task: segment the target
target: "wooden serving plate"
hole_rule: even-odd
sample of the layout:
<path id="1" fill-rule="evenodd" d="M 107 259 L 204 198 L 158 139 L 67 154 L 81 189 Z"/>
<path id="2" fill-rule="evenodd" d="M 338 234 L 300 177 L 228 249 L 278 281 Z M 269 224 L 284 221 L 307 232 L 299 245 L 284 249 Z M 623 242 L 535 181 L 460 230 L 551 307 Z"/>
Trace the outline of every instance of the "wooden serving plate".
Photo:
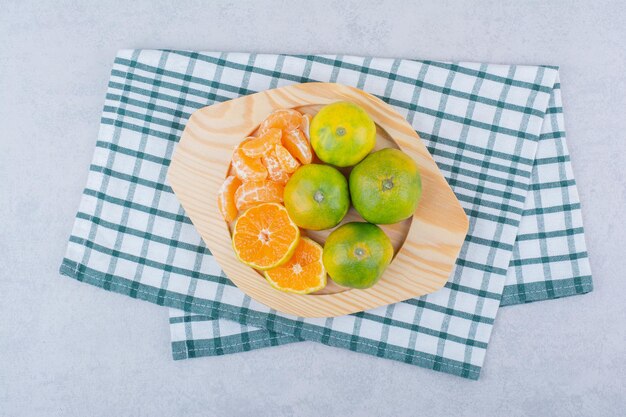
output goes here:
<path id="1" fill-rule="evenodd" d="M 418 135 L 404 118 L 383 101 L 359 89 L 332 83 L 305 83 L 269 90 L 202 108 L 192 114 L 173 155 L 167 177 L 178 199 L 215 258 L 228 277 L 243 291 L 252 298 L 278 311 L 304 317 L 333 317 L 357 312 L 409 299 L 436 291 L 444 286 L 455 263 L 468 229 L 468 219 L 454 194 Z M 231 155 L 235 146 L 256 130 L 259 125 L 272 111 L 282 108 L 294 108 L 304 113 L 315 114 L 322 106 L 339 101 L 351 101 L 364 108 L 377 124 L 377 148 L 392 147 L 401 149 L 417 162 L 422 178 L 423 191 L 421 200 L 413 217 L 397 224 L 381 226 L 392 240 L 396 254 L 380 281 L 371 288 L 363 290 L 343 288 L 329 280 L 329 285 L 317 294 L 299 295 L 280 292 L 270 286 L 260 274 L 237 260 L 232 247 L 229 226 L 223 219 L 217 207 L 218 190 L 230 170 Z M 306 231 L 307 235 L 322 244 L 330 231 L 314 232 Z M 352 207 L 344 221 L 362 220 Z"/>

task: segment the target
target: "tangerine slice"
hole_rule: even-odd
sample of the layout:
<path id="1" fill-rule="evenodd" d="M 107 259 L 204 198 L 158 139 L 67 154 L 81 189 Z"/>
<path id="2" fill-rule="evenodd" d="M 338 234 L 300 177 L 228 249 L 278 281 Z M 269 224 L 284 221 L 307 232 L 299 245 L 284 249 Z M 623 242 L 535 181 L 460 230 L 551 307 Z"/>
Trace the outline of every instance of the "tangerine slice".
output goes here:
<path id="1" fill-rule="evenodd" d="M 277 128 L 271 128 L 261 136 L 254 138 L 252 138 L 241 145 L 241 149 L 244 154 L 245 155 L 252 158 L 257 158 L 268 154 L 273 149 L 276 144 L 280 144 L 281 142 L 282 131 Z"/>
<path id="2" fill-rule="evenodd" d="M 323 248 L 317 243 L 310 239 L 302 236 L 292 256 L 288 261 L 277 267 L 266 270 L 264 274 L 269 283 L 275 288 L 281 291 L 299 294 L 308 294 L 319 290 L 325 287 L 327 283 L 327 274 L 322 260 Z"/>
<path id="3" fill-rule="evenodd" d="M 264 180 L 268 174 L 267 170 L 263 165 L 260 158 L 250 158 L 244 154 L 241 147 L 252 140 L 248 137 L 246 140 L 242 141 L 234 151 L 232 157 L 232 166 L 235 174 L 241 181 L 255 181 Z"/>
<path id="4" fill-rule="evenodd" d="M 312 149 L 309 141 L 300 129 L 295 129 L 283 135 L 283 139 L 282 143 L 285 148 L 303 164 L 309 164 L 312 160 Z"/>
<path id="5" fill-rule="evenodd" d="M 242 183 L 236 176 L 228 176 L 223 183 L 218 192 L 218 207 L 226 222 L 230 222 L 234 220 L 238 214 L 238 210 L 235 203 L 235 193 Z"/>
<path id="6" fill-rule="evenodd" d="M 279 159 L 275 150 L 271 150 L 269 154 L 263 157 L 262 160 L 268 172 L 269 178 L 273 181 L 283 184 L 286 184 L 289 179 L 289 175 L 282 167 Z"/>
<path id="7" fill-rule="evenodd" d="M 242 211 L 261 203 L 275 202 L 279 203 L 283 202 L 284 185 L 274 181 L 263 180 L 259 181 L 252 181 L 244 182 L 237 190 L 234 197 L 236 206 L 239 211 Z"/>
<path id="8" fill-rule="evenodd" d="M 293 173 L 300 165 L 297 159 L 295 159 L 287 149 L 281 145 L 276 145 L 274 151 L 277 158 L 283 171 L 289 173 Z"/>
<path id="9" fill-rule="evenodd" d="M 303 114 L 302 119 L 300 126 L 300 128 L 304 134 L 306 138 L 310 141 L 310 125 L 312 120 L 312 116 L 308 114 Z"/>
<path id="10" fill-rule="evenodd" d="M 272 128 L 279 128 L 284 132 L 288 132 L 299 127 L 302 121 L 302 114 L 296 110 L 290 109 L 279 109 L 270 114 L 261 124 L 259 128 L 259 135 L 263 134 Z"/>
<path id="11" fill-rule="evenodd" d="M 233 248 L 238 259 L 245 264 L 260 270 L 265 270 L 276 267 L 288 261 L 294 252 L 300 239 L 300 230 L 291 220 L 284 206 L 276 203 L 265 203 L 250 208 L 239 217 L 234 226 L 232 238 Z"/>

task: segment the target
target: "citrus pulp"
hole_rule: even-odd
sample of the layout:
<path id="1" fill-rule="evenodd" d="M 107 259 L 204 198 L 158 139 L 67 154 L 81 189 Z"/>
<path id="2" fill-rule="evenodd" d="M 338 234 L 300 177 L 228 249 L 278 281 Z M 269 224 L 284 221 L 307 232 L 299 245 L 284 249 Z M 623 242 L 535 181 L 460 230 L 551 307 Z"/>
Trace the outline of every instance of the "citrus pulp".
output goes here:
<path id="1" fill-rule="evenodd" d="M 299 294 L 307 294 L 324 288 L 327 282 L 325 269 L 322 260 L 323 249 L 319 244 L 308 238 L 302 236 L 294 253 L 287 262 L 279 266 L 265 271 L 265 276 L 269 283 L 275 288 L 282 291 Z"/>
<path id="2" fill-rule="evenodd" d="M 233 229 L 232 238 L 233 248 L 238 259 L 245 264 L 260 270 L 267 270 L 278 266 L 288 261 L 297 247 L 300 237 L 299 228 L 291 221 L 285 208 L 277 203 L 264 203 L 251 207 L 238 217 Z"/>

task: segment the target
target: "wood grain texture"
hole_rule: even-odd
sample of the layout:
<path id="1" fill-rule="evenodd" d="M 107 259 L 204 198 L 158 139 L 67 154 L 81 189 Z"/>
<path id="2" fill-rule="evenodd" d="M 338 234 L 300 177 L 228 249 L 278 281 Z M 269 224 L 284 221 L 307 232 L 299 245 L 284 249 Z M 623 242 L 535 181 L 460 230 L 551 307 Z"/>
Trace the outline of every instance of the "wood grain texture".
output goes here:
<path id="1" fill-rule="evenodd" d="M 311 317 L 333 317 L 357 312 L 401 301 L 437 291 L 445 284 L 454 265 L 468 229 L 468 219 L 458 201 L 426 148 L 412 127 L 391 107 L 379 99 L 358 89 L 334 83 L 305 83 L 266 91 L 202 108 L 193 113 L 175 150 L 168 173 L 168 180 L 187 214 L 227 276 L 246 294 L 273 309 L 296 316 Z M 319 294 L 299 295 L 283 293 L 274 289 L 254 270 L 240 263 L 236 258 L 232 248 L 229 228 L 220 215 L 217 205 L 218 189 L 229 171 L 232 149 L 244 138 L 252 133 L 270 112 L 280 108 L 295 108 L 313 114 L 319 107 L 341 100 L 351 101 L 363 107 L 374 120 L 378 128 L 377 147 L 399 147 L 417 162 L 422 178 L 423 192 L 421 201 L 412 219 L 395 225 L 384 226 L 397 251 L 394 259 L 379 282 L 371 288 L 364 290 L 346 289 L 332 284 Z M 324 241 L 326 233 L 309 233 L 315 240 Z"/>

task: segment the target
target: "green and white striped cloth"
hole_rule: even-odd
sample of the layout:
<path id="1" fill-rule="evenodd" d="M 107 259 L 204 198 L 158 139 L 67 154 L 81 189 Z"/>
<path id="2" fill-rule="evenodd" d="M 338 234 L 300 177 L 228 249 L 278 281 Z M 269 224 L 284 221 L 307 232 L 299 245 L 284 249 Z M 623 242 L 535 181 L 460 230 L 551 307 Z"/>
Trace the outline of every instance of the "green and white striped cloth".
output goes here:
<path id="1" fill-rule="evenodd" d="M 498 307 L 585 293 L 593 289 L 586 249 L 579 200 L 567 150 L 557 67 L 455 63 L 327 55 L 304 56 L 147 50 L 123 50 L 115 59 L 107 94 L 95 154 L 60 273 L 117 292 L 169 307 L 174 359 L 233 353 L 305 339 L 476 379 L 479 375 Z M 469 232 L 454 270 L 444 288 L 430 295 L 361 313 L 329 319 L 305 319 L 279 313 L 247 297 L 226 278 L 189 221 L 166 182 L 166 171 L 174 148 L 191 113 L 199 107 L 295 82 L 332 81 L 361 88 L 388 102 L 411 123 L 429 149 L 471 219 Z"/>

